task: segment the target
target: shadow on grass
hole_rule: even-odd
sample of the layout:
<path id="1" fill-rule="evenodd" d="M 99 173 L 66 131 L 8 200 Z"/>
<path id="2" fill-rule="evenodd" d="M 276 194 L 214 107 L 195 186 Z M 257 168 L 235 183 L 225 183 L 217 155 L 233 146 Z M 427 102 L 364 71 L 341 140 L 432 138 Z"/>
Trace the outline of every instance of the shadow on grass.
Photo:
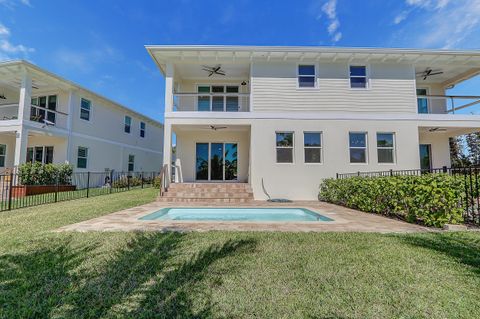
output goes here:
<path id="1" fill-rule="evenodd" d="M 247 253 L 255 248 L 255 242 L 251 240 L 230 240 L 217 245 L 212 245 L 187 258 L 182 254 L 187 247 L 179 247 L 185 235 L 180 233 L 154 234 L 137 234 L 124 250 L 112 252 L 112 256 L 107 256 L 108 262 L 88 268 L 88 272 L 78 271 L 78 267 L 96 256 L 88 255 L 95 247 L 87 246 L 73 250 L 66 241 L 49 245 L 50 248 L 24 254 L 0 256 L 0 303 L 8 306 L 0 311 L 0 317 L 47 317 L 52 316 L 70 318 L 127 317 L 144 318 L 159 317 L 163 318 L 182 317 L 207 317 L 211 315 L 213 305 L 209 296 L 211 281 L 216 277 L 209 272 L 209 267 L 217 260 L 237 254 Z"/>
<path id="2" fill-rule="evenodd" d="M 443 254 L 454 259 L 463 264 L 473 268 L 473 272 L 480 277 L 480 241 L 479 237 L 468 233 L 437 233 L 435 234 L 431 233 L 429 234 L 425 234 L 412 236 L 410 235 L 402 236 L 402 240 L 407 243 L 414 246 L 430 249 Z"/>

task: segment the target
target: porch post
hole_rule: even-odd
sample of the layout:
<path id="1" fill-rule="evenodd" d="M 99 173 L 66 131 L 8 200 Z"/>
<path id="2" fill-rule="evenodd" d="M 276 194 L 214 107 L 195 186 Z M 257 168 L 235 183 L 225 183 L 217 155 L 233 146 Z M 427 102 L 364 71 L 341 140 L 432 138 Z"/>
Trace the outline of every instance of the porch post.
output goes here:
<path id="1" fill-rule="evenodd" d="M 173 104 L 174 100 L 173 96 L 174 78 L 174 68 L 173 63 L 169 62 L 166 64 L 165 79 L 165 112 L 172 112 L 173 110 Z"/>
<path id="2" fill-rule="evenodd" d="M 171 176 L 171 164 L 172 158 L 171 154 L 172 146 L 171 123 L 168 121 L 170 120 L 165 119 L 164 128 L 164 135 L 163 156 L 163 165 L 167 164 L 167 170 L 169 178 L 166 179 L 167 187 L 170 182 Z"/>
<path id="3" fill-rule="evenodd" d="M 73 111 L 75 108 L 75 103 L 77 99 L 77 96 L 73 90 L 69 91 L 68 99 L 67 112 L 67 130 L 68 132 L 67 141 L 66 160 L 67 164 L 68 164 L 75 161 L 72 159 L 72 147 L 71 143 L 72 129 L 73 115 Z"/>
<path id="4" fill-rule="evenodd" d="M 29 112 L 31 104 L 32 82 L 31 76 L 26 69 L 23 71 L 21 83 L 19 100 L 18 119 L 22 122 L 29 119 Z"/>
<path id="5" fill-rule="evenodd" d="M 16 133 L 15 150 L 14 163 L 14 167 L 18 167 L 21 164 L 26 162 L 26 154 L 27 146 L 28 132 L 26 129 L 20 128 Z"/>

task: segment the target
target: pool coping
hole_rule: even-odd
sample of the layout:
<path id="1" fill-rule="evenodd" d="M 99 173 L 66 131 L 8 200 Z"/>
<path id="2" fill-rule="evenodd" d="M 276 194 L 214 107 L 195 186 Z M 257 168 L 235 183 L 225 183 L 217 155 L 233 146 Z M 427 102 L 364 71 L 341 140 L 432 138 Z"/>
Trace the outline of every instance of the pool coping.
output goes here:
<path id="1" fill-rule="evenodd" d="M 235 204 L 221 203 L 180 203 L 174 203 L 154 202 L 131 208 L 59 228 L 55 231 L 77 231 L 81 232 L 94 231 L 158 231 L 162 232 L 171 231 L 212 231 L 216 230 L 225 231 L 271 231 L 304 232 L 377 232 L 384 233 L 425 232 L 438 231 L 433 229 L 377 215 L 362 212 L 332 204 L 314 201 L 297 201 L 282 204 L 259 201 L 248 203 Z M 232 207 L 283 208 L 306 208 L 326 217 L 334 219 L 333 221 L 307 221 L 303 222 L 291 221 L 220 221 L 138 220 L 142 217 L 164 208 L 173 208 L 171 207 L 224 208 Z"/>

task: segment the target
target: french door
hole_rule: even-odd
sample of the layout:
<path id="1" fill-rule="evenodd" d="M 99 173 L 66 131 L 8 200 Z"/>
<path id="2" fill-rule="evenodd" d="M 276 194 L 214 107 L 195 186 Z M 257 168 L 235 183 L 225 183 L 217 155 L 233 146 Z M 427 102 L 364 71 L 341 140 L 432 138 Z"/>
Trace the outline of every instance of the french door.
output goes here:
<path id="1" fill-rule="evenodd" d="M 196 181 L 236 181 L 238 178 L 237 169 L 238 171 L 238 148 L 237 143 L 196 143 Z"/>
<path id="2" fill-rule="evenodd" d="M 422 170 L 431 170 L 432 168 L 431 148 L 431 144 L 420 144 L 419 148 L 420 154 L 420 166 Z"/>

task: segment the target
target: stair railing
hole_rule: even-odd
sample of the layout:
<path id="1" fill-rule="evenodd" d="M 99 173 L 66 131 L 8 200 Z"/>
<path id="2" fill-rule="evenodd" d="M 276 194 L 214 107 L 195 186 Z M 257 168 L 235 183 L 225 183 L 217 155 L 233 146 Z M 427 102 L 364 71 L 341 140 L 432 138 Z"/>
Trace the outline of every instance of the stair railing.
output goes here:
<path id="1" fill-rule="evenodd" d="M 166 164 L 164 164 L 161 170 L 159 175 L 160 179 L 160 196 L 164 196 L 164 195 L 168 188 L 168 176 L 169 178 L 168 169 L 168 165 Z"/>

